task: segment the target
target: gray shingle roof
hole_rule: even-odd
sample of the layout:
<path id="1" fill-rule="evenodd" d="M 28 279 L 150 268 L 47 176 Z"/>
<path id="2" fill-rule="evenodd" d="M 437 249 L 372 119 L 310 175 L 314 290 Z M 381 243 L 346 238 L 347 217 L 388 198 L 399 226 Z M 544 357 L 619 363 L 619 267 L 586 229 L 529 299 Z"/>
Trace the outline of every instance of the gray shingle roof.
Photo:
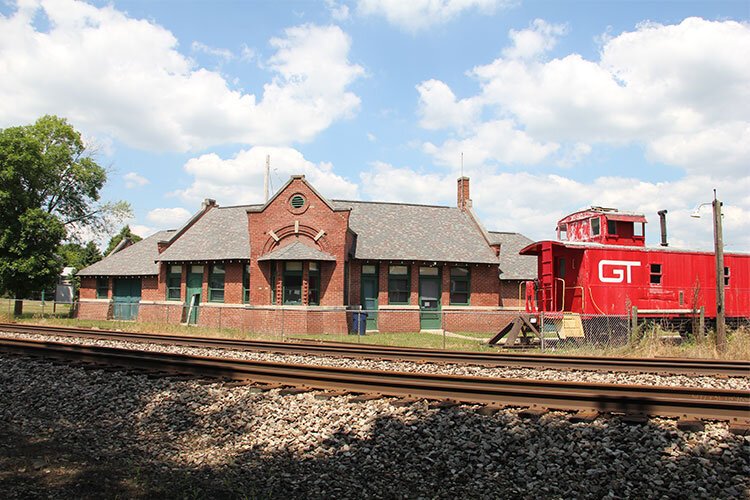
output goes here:
<path id="1" fill-rule="evenodd" d="M 77 276 L 135 276 L 158 275 L 158 265 L 154 262 L 158 255 L 157 242 L 171 237 L 176 231 L 168 230 L 158 232 L 136 243 L 106 257 L 100 261 L 77 272 Z"/>
<path id="2" fill-rule="evenodd" d="M 258 258 L 258 261 L 275 260 L 306 260 L 329 261 L 336 261 L 335 257 L 329 254 L 308 246 L 298 240 L 290 244 L 275 250 Z"/>
<path id="3" fill-rule="evenodd" d="M 497 264 L 498 259 L 469 215 L 458 208 L 394 203 L 347 201 L 338 200 L 331 202 L 336 208 L 351 208 L 349 226 L 357 235 L 355 258 L 360 259 L 486 263 Z"/>
<path id="4" fill-rule="evenodd" d="M 236 206 L 234 207 L 219 207 L 210 210 L 171 244 L 162 254 L 158 256 L 158 260 L 171 262 L 246 259 L 250 259 L 250 248 L 248 231 L 247 206 Z"/>
<path id="5" fill-rule="evenodd" d="M 534 256 L 525 256 L 519 255 L 519 251 L 534 241 L 519 233 L 488 231 L 492 244 L 501 244 L 500 257 L 500 276 L 501 280 L 527 280 L 534 279 L 537 275 L 537 258 Z"/>

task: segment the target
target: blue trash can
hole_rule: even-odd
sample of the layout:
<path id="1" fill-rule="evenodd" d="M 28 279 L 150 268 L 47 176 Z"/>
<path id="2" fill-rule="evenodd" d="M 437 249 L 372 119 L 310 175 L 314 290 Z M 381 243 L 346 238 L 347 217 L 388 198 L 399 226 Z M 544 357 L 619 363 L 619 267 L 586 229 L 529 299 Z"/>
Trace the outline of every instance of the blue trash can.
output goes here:
<path id="1" fill-rule="evenodd" d="M 366 327 L 366 321 L 367 313 L 360 311 L 352 311 L 352 323 L 350 335 L 351 334 L 365 335 Z"/>

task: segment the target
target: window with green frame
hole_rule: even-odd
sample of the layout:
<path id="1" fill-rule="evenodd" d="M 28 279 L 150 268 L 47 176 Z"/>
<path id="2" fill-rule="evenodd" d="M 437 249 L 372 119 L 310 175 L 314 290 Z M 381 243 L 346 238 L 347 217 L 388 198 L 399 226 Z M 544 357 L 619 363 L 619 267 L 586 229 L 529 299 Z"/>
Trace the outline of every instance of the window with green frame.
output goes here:
<path id="1" fill-rule="evenodd" d="M 308 305 L 319 305 L 320 301 L 320 270 L 318 262 L 309 262 L 308 275 Z"/>
<path id="2" fill-rule="evenodd" d="M 453 267 L 450 271 L 450 305 L 469 305 L 470 301 L 470 273 L 468 268 L 460 267 Z"/>
<path id="3" fill-rule="evenodd" d="M 168 267 L 167 282 L 167 300 L 174 300 L 178 301 L 181 300 L 181 293 L 182 265 L 171 265 Z"/>
<path id="4" fill-rule="evenodd" d="M 250 303 L 250 266 L 251 265 L 247 264 L 243 266 L 243 303 Z"/>
<path id="5" fill-rule="evenodd" d="M 284 263 L 283 282 L 283 289 L 282 294 L 283 300 L 283 304 L 296 305 L 302 304 L 302 261 L 288 261 Z"/>
<path id="6" fill-rule="evenodd" d="M 409 266 L 403 265 L 389 265 L 388 286 L 388 290 L 389 304 L 409 304 L 410 298 L 410 281 Z"/>
<path id="7" fill-rule="evenodd" d="M 109 277 L 99 277 L 96 281 L 96 299 L 108 299 L 109 283 Z"/>
<path id="8" fill-rule="evenodd" d="M 225 275 L 225 264 L 212 264 L 210 270 L 208 284 L 208 293 L 210 302 L 224 302 Z"/>

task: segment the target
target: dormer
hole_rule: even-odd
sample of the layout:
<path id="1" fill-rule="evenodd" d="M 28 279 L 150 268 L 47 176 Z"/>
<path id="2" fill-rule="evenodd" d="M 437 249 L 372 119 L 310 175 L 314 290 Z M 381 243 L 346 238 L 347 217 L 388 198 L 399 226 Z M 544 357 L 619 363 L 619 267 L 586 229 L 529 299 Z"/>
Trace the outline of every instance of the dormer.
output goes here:
<path id="1" fill-rule="evenodd" d="M 647 220 L 643 214 L 620 211 L 614 208 L 596 207 L 591 208 L 574 213 L 560 220 L 557 225 L 557 240 L 562 241 L 599 243 L 608 245 L 645 246 L 645 224 Z"/>

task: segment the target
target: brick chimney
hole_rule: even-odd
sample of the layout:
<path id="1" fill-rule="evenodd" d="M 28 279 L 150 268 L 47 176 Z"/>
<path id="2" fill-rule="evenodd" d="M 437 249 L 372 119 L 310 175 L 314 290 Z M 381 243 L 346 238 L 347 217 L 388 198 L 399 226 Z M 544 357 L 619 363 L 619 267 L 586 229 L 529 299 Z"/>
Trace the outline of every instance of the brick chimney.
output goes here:
<path id="1" fill-rule="evenodd" d="M 469 177 L 463 176 L 458 178 L 457 183 L 457 207 L 463 210 L 472 206 L 472 202 L 470 196 L 470 181 Z"/>

